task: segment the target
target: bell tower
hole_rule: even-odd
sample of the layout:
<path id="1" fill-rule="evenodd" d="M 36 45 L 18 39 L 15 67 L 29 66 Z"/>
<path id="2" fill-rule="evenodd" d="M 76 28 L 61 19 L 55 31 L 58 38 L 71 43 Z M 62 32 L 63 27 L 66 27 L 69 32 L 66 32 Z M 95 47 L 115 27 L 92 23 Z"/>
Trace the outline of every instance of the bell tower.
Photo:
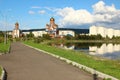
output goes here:
<path id="1" fill-rule="evenodd" d="M 52 16 L 50 19 L 50 25 L 54 25 L 55 24 L 55 20 Z"/>
<path id="2" fill-rule="evenodd" d="M 19 23 L 17 21 L 15 24 L 15 30 L 18 30 L 19 28 Z"/>
<path id="3" fill-rule="evenodd" d="M 15 24 L 15 27 L 12 33 L 13 38 L 19 38 L 20 36 L 19 23 L 17 21 Z"/>

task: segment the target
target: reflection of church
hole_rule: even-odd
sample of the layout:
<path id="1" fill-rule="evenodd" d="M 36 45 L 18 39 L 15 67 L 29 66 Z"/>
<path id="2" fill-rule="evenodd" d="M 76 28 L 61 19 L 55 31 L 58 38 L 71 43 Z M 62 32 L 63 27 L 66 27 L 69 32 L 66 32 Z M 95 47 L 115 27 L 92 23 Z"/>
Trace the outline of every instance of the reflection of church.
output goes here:
<path id="1" fill-rule="evenodd" d="M 19 38 L 20 36 L 19 23 L 17 21 L 15 24 L 15 28 L 12 33 L 13 38 Z"/>
<path id="2" fill-rule="evenodd" d="M 55 24 L 55 20 L 52 16 L 50 19 L 50 24 L 46 24 L 46 32 L 53 38 L 57 36 L 58 34 L 58 26 L 59 25 Z"/>

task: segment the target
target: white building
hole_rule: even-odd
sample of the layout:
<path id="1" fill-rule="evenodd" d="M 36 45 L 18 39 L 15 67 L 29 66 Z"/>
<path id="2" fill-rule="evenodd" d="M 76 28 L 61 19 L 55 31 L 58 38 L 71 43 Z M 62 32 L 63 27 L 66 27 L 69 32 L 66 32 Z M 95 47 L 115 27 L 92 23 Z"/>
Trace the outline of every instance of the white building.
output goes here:
<path id="1" fill-rule="evenodd" d="M 120 36 L 120 30 L 114 30 L 114 35 L 116 36 Z"/>
<path id="2" fill-rule="evenodd" d="M 91 26 L 89 30 L 90 30 L 89 34 L 91 35 L 95 35 L 99 34 L 103 37 L 109 36 L 107 37 L 112 38 L 113 36 L 117 37 L 115 36 L 120 36 L 120 30 L 115 30 L 111 28 L 108 28 L 96 26 Z"/>
<path id="3" fill-rule="evenodd" d="M 97 30 L 97 34 L 99 34 L 103 37 L 106 37 L 105 33 L 106 35 L 106 29 L 103 27 L 98 27 Z"/>
<path id="4" fill-rule="evenodd" d="M 47 34 L 47 32 L 45 31 L 35 31 L 31 32 L 33 33 L 35 37 L 41 36 L 42 38 L 43 34 Z"/>
<path id="5" fill-rule="evenodd" d="M 15 30 L 17 29 L 13 30 L 13 38 L 19 38 L 20 36 L 20 30 Z"/>
<path id="6" fill-rule="evenodd" d="M 89 33 L 92 35 L 97 35 L 97 29 L 99 29 L 95 26 L 91 26 L 89 30 L 91 31 Z"/>
<path id="7" fill-rule="evenodd" d="M 71 30 L 59 30 L 59 35 L 62 36 L 70 35 L 74 37 L 75 36 L 75 32 Z"/>
<path id="8" fill-rule="evenodd" d="M 112 38 L 114 35 L 114 30 L 111 28 L 107 29 L 106 30 L 106 36 L 109 36 L 107 37 Z"/>

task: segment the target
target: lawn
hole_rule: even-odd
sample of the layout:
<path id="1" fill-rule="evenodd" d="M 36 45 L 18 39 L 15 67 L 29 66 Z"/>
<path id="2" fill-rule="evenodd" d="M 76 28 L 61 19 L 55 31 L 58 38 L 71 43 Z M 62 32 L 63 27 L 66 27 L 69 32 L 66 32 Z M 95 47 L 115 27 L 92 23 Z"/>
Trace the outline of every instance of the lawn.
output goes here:
<path id="1" fill-rule="evenodd" d="M 2 73 L 2 69 L 0 65 L 0 77 Z"/>
<path id="2" fill-rule="evenodd" d="M 11 42 L 6 43 L 8 44 L 0 43 L 0 53 L 5 53 L 9 51 L 10 43 Z"/>
<path id="3" fill-rule="evenodd" d="M 23 42 L 26 44 L 32 46 L 36 48 L 38 48 L 45 51 L 49 52 L 53 54 L 58 55 L 60 56 L 76 62 L 87 66 L 95 69 L 106 74 L 113 76 L 119 79 L 120 79 L 120 66 L 119 61 L 103 59 L 96 57 L 84 54 L 85 53 L 80 52 L 76 52 L 72 50 L 67 50 L 51 46 L 49 46 L 46 44 L 37 44 L 30 41 L 31 42 Z"/>

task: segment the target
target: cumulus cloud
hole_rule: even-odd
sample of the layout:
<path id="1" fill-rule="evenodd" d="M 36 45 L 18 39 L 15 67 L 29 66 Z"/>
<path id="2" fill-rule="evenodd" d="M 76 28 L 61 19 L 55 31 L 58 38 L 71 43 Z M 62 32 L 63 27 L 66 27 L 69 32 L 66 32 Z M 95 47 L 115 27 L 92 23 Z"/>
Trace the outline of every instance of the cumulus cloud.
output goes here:
<path id="1" fill-rule="evenodd" d="M 103 1 L 99 1 L 99 2 L 91 6 L 93 8 L 93 12 L 90 12 L 84 9 L 80 9 L 76 10 L 74 8 L 70 7 L 66 7 L 62 9 L 58 9 L 56 13 L 57 15 L 61 17 L 60 22 L 60 26 L 63 27 L 74 27 L 76 26 L 78 28 L 82 28 L 79 26 L 89 25 L 87 26 L 94 25 L 101 26 L 105 27 L 112 28 L 120 29 L 120 10 L 116 9 L 114 5 L 115 4 L 109 5 L 111 6 L 106 5 Z"/>
<path id="2" fill-rule="evenodd" d="M 93 21 L 92 15 L 86 10 L 82 9 L 80 10 L 76 10 L 71 7 L 65 7 L 67 8 L 60 9 L 58 10 L 57 15 L 58 15 L 62 17 L 60 21 L 61 23 L 61 25 L 66 26 L 73 26 L 73 25 L 77 26 L 81 25 L 88 24 L 92 23 Z"/>
<path id="3" fill-rule="evenodd" d="M 107 6 L 103 1 L 99 1 L 99 2 L 92 6 L 94 11 L 94 13 L 98 14 L 97 13 L 99 14 L 100 13 L 112 13 L 116 11 L 115 7 L 112 3 L 112 6 Z"/>
<path id="4" fill-rule="evenodd" d="M 27 12 L 30 14 L 35 14 L 35 12 L 31 10 Z"/>
<path id="5" fill-rule="evenodd" d="M 45 10 L 41 10 L 37 12 L 40 14 L 45 14 L 47 12 Z"/>
<path id="6" fill-rule="evenodd" d="M 92 15 L 95 17 L 93 17 L 94 19 L 94 23 L 95 25 L 102 26 L 110 28 L 120 29 L 120 25 L 118 24 L 120 24 L 119 19 L 120 21 L 120 10 L 117 10 L 113 4 L 111 6 L 107 6 L 103 1 L 99 1 L 99 2 L 92 6 L 94 11 Z"/>

